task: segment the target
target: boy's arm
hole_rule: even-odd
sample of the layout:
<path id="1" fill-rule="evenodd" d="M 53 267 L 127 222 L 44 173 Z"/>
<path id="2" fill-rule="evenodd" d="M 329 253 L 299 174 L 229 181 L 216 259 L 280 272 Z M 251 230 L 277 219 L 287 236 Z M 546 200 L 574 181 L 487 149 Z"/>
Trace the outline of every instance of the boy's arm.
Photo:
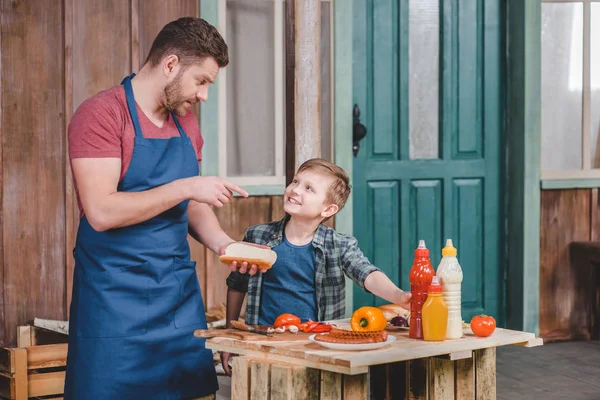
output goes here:
<path id="1" fill-rule="evenodd" d="M 364 285 L 366 289 L 377 296 L 402 307 L 408 310 L 410 309 L 410 305 L 411 293 L 405 292 L 399 288 L 381 271 L 375 271 L 370 273 L 365 280 Z"/>
<path id="2" fill-rule="evenodd" d="M 400 289 L 378 268 L 369 262 L 358 246 L 357 240 L 352 237 L 346 237 L 345 250 L 342 255 L 342 260 L 344 271 L 349 277 L 363 289 L 376 295 L 392 303 L 397 304 L 407 309 L 410 309 L 410 302 L 411 294 L 405 292 Z"/>
<path id="3" fill-rule="evenodd" d="M 231 329 L 231 320 L 238 320 L 246 292 L 241 292 L 236 290 L 231 287 L 228 287 L 227 296 L 226 319 L 226 327 Z"/>

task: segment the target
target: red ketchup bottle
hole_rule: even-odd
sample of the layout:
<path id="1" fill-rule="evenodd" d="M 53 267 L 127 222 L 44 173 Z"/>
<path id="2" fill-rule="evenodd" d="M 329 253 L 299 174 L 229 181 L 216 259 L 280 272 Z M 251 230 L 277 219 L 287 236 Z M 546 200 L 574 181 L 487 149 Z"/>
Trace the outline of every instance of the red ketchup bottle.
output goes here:
<path id="1" fill-rule="evenodd" d="M 411 301 L 411 309 L 409 331 L 409 337 L 416 339 L 423 339 L 422 318 L 422 308 L 424 303 L 427 299 L 428 293 L 428 287 L 431 283 L 435 272 L 431 264 L 429 256 L 429 250 L 426 248 L 424 240 L 420 240 L 418 248 L 414 252 L 415 258 L 409 274 L 409 278 L 412 296 Z"/>

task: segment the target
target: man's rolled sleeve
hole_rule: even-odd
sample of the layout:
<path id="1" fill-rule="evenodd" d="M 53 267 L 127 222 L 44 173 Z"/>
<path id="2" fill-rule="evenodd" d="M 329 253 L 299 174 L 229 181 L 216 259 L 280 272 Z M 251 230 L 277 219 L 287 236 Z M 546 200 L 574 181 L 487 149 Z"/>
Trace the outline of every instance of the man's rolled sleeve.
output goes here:
<path id="1" fill-rule="evenodd" d="M 364 285 L 365 280 L 369 274 L 376 271 L 380 271 L 380 269 L 370 263 L 366 256 L 362 252 L 358 246 L 357 240 L 350 236 L 345 244 L 345 249 L 342 254 L 342 263 L 345 274 L 358 285 L 362 289 L 369 292 Z"/>

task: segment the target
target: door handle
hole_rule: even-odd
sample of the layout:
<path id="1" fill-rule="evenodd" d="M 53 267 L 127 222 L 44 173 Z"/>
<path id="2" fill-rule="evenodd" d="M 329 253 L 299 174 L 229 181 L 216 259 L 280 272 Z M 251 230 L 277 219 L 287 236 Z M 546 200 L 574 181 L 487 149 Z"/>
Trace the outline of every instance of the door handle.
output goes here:
<path id="1" fill-rule="evenodd" d="M 360 122 L 360 109 L 356 103 L 353 108 L 353 153 L 356 158 L 358 152 L 360 148 L 360 141 L 366 136 L 367 130 L 365 126 Z"/>

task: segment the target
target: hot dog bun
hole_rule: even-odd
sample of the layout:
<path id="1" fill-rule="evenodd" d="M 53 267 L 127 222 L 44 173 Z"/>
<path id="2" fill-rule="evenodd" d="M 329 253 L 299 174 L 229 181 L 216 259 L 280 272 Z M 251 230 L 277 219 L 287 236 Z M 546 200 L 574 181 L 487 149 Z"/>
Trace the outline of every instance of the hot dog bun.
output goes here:
<path id="1" fill-rule="evenodd" d="M 257 265 L 258 269 L 270 269 L 277 259 L 277 254 L 267 246 L 263 246 L 251 243 L 239 241 L 231 244 L 225 249 L 225 254 L 220 256 L 220 260 L 223 264 L 230 265 L 235 261 L 240 265 L 244 262 L 247 262 L 249 266 L 254 264 Z"/>
<path id="2" fill-rule="evenodd" d="M 394 304 L 386 304 L 378 307 L 383 313 L 385 317 L 388 322 L 392 319 L 397 316 L 401 316 L 406 318 L 410 315 L 410 311 L 398 305 Z"/>

